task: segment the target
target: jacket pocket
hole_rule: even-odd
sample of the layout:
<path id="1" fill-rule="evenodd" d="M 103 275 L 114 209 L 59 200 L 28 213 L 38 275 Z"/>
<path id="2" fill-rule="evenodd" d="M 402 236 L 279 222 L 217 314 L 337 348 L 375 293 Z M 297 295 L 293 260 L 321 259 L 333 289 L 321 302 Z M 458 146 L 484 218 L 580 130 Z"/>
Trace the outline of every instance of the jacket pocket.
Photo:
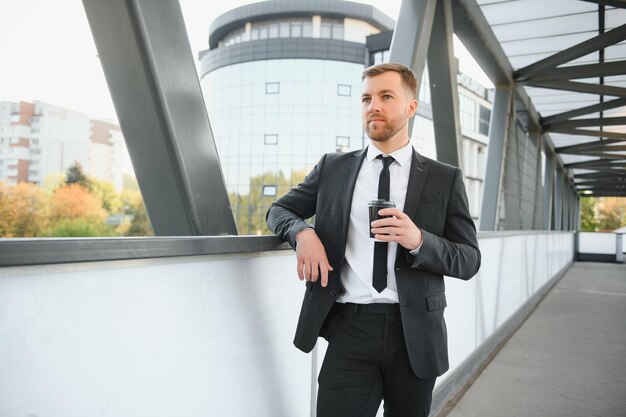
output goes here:
<path id="1" fill-rule="evenodd" d="M 439 292 L 426 296 L 427 306 L 427 311 L 434 311 L 445 308 L 447 305 L 446 297 L 444 292 Z"/>

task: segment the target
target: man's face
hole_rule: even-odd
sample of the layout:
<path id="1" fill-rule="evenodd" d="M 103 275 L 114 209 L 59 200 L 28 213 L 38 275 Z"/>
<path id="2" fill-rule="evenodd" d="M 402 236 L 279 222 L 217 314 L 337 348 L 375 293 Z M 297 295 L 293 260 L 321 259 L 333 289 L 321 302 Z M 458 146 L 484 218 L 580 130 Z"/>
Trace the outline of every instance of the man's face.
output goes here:
<path id="1" fill-rule="evenodd" d="M 367 78 L 363 81 L 361 98 L 362 106 L 362 114 L 364 130 L 370 139 L 377 142 L 386 142 L 393 138 L 404 129 L 409 118 L 414 114 L 417 107 L 417 101 L 408 97 L 403 85 L 400 74 L 392 70 L 376 76 Z"/>

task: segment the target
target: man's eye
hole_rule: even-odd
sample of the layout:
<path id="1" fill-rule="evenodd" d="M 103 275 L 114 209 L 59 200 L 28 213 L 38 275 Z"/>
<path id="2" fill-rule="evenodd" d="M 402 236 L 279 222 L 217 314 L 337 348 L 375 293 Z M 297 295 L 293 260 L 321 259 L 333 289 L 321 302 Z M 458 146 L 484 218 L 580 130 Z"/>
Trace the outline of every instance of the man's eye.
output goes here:
<path id="1" fill-rule="evenodd" d="M 383 98 L 387 100 L 392 99 L 393 97 L 389 95 L 384 95 Z"/>
<path id="2" fill-rule="evenodd" d="M 370 98 L 362 98 L 362 102 L 364 103 L 368 103 L 370 100 Z"/>

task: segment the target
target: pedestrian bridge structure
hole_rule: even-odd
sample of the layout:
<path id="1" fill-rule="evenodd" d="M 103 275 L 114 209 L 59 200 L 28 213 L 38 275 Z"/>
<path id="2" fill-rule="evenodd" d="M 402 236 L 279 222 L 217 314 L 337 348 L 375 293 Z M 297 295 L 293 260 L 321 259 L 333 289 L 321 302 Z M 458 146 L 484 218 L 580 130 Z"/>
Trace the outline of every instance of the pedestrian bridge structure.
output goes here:
<path id="1" fill-rule="evenodd" d="M 197 76 L 178 3 L 167 0 L 83 0 L 97 47 L 156 237 L 104 239 L 0 239 L 0 416 L 315 416 L 316 377 L 325 348 L 322 340 L 311 355 L 302 354 L 291 345 L 304 285 L 296 279 L 294 253 L 273 236 L 239 236 L 236 230 Z M 620 234 L 589 234 L 579 232 L 579 196 L 625 196 L 626 10 L 622 0 L 580 1 L 403 0 L 391 43 L 390 60 L 408 64 L 419 77 L 429 67 L 437 159 L 456 165 L 462 162 L 455 62 L 451 47 L 454 31 L 496 85 L 479 230 L 482 266 L 477 276 L 468 282 L 447 278 L 447 318 L 451 367 L 436 383 L 432 416 L 626 416 L 626 357 L 624 240 Z"/>

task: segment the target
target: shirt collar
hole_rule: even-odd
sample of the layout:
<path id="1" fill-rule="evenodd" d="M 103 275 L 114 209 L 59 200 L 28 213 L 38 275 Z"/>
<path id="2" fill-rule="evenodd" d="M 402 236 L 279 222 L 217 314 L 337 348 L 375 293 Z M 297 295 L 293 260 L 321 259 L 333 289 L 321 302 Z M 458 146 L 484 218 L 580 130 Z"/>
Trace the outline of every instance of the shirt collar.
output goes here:
<path id="1" fill-rule="evenodd" d="M 390 154 L 400 166 L 402 166 L 410 161 L 412 156 L 412 147 L 410 142 L 403 147 L 395 151 Z M 367 151 L 367 160 L 371 162 L 379 155 L 384 153 L 374 145 L 369 145 Z"/>

